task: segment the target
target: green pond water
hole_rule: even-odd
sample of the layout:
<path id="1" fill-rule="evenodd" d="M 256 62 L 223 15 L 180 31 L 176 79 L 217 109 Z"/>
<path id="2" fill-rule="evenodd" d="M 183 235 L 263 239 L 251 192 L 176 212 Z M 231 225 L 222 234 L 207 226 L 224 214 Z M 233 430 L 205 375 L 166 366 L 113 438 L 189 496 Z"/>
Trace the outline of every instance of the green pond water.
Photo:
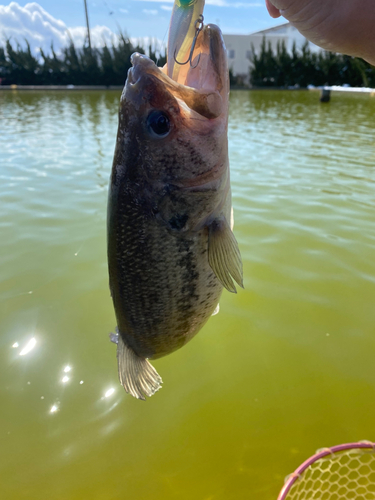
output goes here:
<path id="1" fill-rule="evenodd" d="M 236 234 L 244 259 L 245 289 L 234 295 L 224 291 L 219 316 L 214 316 L 194 340 L 179 351 L 154 363 L 164 382 L 163 389 L 145 403 L 128 396 L 118 384 L 115 347 L 107 337 L 116 324 L 108 287 L 105 234 L 107 187 L 115 140 L 119 92 L 0 92 L 0 498 L 6 500 L 160 500 L 275 500 L 286 476 L 318 448 L 362 439 L 375 440 L 375 99 L 365 96 L 334 95 L 330 104 L 320 105 L 318 92 L 232 92 L 229 137 Z"/>

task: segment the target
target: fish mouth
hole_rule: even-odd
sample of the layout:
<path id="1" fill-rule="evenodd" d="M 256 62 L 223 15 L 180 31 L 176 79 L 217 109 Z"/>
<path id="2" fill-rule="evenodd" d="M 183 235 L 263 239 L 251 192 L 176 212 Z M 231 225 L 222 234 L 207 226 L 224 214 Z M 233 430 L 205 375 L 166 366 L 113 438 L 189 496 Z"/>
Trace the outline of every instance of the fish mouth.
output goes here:
<path id="1" fill-rule="evenodd" d="M 189 109 L 207 119 L 213 119 L 227 113 L 229 92 L 229 80 L 226 51 L 220 28 L 212 24 L 204 26 L 198 37 L 191 59 L 191 63 L 181 66 L 177 81 L 172 80 L 166 73 L 168 68 L 160 68 L 147 56 L 136 53 L 131 56 L 132 67 L 129 71 L 125 89 L 125 97 L 140 105 L 145 98 L 145 89 L 150 95 L 150 87 L 154 88 L 153 94 L 157 93 L 158 88 L 166 91 L 178 100 L 182 101 Z"/>

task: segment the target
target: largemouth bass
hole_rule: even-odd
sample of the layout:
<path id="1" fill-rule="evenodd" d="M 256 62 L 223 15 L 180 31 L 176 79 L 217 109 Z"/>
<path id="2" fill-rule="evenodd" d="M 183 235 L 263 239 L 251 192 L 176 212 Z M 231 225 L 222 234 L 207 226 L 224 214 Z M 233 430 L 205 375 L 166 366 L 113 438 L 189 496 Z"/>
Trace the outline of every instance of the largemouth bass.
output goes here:
<path id="1" fill-rule="evenodd" d="M 117 321 L 117 351 L 119 378 L 126 391 L 140 400 L 153 395 L 161 386 L 162 380 L 148 360 L 160 358 L 180 348 L 196 335 L 217 308 L 223 288 L 236 292 L 235 281 L 242 287 L 242 264 L 239 249 L 231 227 L 231 200 L 227 132 L 229 84 L 226 52 L 220 29 L 214 25 L 206 25 L 196 41 L 194 57 L 200 56 L 199 66 L 186 68 L 185 83 L 179 83 L 167 76 L 167 68 L 158 68 L 148 57 L 135 53 L 131 58 L 132 65 L 121 97 L 117 140 L 110 182 L 108 208 L 108 253 L 110 288 Z"/>

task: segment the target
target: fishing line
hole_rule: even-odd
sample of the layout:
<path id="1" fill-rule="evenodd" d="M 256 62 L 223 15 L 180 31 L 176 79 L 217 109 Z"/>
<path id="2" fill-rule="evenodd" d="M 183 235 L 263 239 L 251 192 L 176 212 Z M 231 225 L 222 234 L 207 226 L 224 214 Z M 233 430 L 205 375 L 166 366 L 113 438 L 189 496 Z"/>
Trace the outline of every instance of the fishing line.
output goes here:
<path id="1" fill-rule="evenodd" d="M 165 40 L 167 36 L 169 28 L 167 28 L 165 32 L 164 36 L 162 40 L 160 49 L 159 54 L 159 56 L 156 62 L 157 67 L 158 66 L 160 59 L 161 55 L 161 51 L 164 45 L 165 48 Z"/>
<path id="2" fill-rule="evenodd" d="M 110 16 L 114 14 L 114 10 L 110 7 L 106 1 L 107 0 L 102 0 L 103 4 L 104 3 L 108 10 L 108 13 Z"/>

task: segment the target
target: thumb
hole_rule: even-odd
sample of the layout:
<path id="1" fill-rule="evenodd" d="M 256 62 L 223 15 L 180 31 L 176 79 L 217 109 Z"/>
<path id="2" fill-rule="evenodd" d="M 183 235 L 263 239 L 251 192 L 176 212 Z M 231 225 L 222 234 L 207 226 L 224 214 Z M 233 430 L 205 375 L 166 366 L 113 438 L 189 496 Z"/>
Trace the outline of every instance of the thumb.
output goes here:
<path id="1" fill-rule="evenodd" d="M 266 7 L 269 13 L 272 18 L 277 18 L 281 16 L 279 9 L 274 6 L 271 2 L 271 0 L 265 0 L 266 3 Z"/>

